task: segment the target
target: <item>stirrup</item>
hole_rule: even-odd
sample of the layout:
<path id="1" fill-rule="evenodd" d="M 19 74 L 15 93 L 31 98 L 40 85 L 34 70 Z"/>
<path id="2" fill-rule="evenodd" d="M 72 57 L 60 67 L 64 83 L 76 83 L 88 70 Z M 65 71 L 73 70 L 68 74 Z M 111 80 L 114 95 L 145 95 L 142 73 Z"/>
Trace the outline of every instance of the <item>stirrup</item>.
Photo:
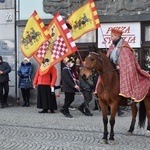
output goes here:
<path id="1" fill-rule="evenodd" d="M 133 104 L 134 104 L 134 102 L 130 97 L 127 101 L 127 103 L 129 106 Z"/>

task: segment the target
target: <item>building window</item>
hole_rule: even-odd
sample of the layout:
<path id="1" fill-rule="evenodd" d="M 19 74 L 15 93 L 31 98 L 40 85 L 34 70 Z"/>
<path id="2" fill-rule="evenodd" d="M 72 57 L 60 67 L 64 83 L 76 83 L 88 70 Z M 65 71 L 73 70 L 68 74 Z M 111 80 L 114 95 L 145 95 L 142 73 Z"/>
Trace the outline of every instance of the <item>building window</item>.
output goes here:
<path id="1" fill-rule="evenodd" d="M 150 48 L 144 48 L 143 51 L 143 59 L 142 57 L 143 63 L 143 69 L 149 73 L 150 73 Z"/>
<path id="2" fill-rule="evenodd" d="M 150 41 L 150 26 L 145 26 L 145 41 Z"/>

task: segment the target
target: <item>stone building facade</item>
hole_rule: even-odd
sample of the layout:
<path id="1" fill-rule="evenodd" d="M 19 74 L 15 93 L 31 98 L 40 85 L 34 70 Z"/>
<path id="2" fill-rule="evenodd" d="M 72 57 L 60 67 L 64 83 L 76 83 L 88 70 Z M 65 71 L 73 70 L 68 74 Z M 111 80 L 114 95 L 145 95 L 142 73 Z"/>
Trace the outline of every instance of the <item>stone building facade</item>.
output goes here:
<path id="1" fill-rule="evenodd" d="M 10 65 L 12 70 L 9 76 L 10 76 L 10 80 L 9 84 L 10 86 L 9 99 L 11 101 L 16 98 L 16 93 L 17 89 L 16 84 L 17 83 L 16 78 L 16 69 L 17 59 L 15 41 L 16 37 L 15 30 L 15 1 L 9 0 L 4 0 L 0 2 L 0 13 L 1 17 L 0 24 L 0 54 L 3 58 L 3 60 L 9 62 Z"/>

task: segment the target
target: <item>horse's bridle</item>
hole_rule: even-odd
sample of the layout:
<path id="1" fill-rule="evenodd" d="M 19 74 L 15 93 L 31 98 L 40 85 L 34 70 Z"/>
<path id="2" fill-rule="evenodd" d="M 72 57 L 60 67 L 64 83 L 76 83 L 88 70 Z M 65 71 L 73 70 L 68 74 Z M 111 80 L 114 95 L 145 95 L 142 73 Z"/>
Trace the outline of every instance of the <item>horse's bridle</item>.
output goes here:
<path id="1" fill-rule="evenodd" d="M 95 70 L 97 69 L 95 69 L 98 63 L 97 62 L 93 68 L 86 67 L 86 66 L 82 68 L 85 68 L 91 70 L 92 75 L 94 73 L 98 73 L 99 75 L 112 71 L 116 71 L 118 69 L 113 68 L 115 69 L 103 71 L 102 72 L 98 71 Z M 101 59 L 99 54 L 95 52 L 89 52 L 97 56 L 99 58 L 95 60 L 99 60 L 101 63 L 102 65 L 102 59 Z"/>
<path id="2" fill-rule="evenodd" d="M 97 62 L 93 68 L 92 68 L 84 66 L 84 68 L 91 70 L 92 72 L 96 72 L 96 69 L 95 69 L 97 65 Z M 99 59 L 102 64 L 102 61 L 99 54 L 95 52 L 90 52 L 91 55 L 91 53 L 97 56 L 98 57 L 98 61 Z M 89 57 L 89 56 L 88 55 L 88 57 Z M 97 72 L 98 72 L 98 71 L 97 70 Z"/>
<path id="3" fill-rule="evenodd" d="M 90 52 L 93 54 L 97 56 L 96 63 L 94 67 L 93 68 L 85 67 L 87 66 L 83 67 L 86 68 L 92 71 L 91 72 L 91 73 L 87 79 L 87 81 L 90 77 L 90 79 L 94 77 L 95 74 L 96 76 L 96 72 L 98 75 L 106 74 L 105 73 L 113 71 L 114 71 L 118 70 L 114 68 L 109 70 L 104 71 L 100 71 L 102 72 L 96 70 L 97 65 L 98 65 L 97 61 L 100 61 L 101 64 L 103 64 L 102 58 L 100 58 L 100 54 L 94 52 Z M 102 84 L 103 89 L 108 90 L 106 91 L 110 91 L 109 89 L 110 88 L 106 86 L 106 87 L 103 85 Z M 90 56 L 89 55 L 89 57 L 90 57 Z M 111 91 L 111 92 L 112 92 L 113 91 Z"/>

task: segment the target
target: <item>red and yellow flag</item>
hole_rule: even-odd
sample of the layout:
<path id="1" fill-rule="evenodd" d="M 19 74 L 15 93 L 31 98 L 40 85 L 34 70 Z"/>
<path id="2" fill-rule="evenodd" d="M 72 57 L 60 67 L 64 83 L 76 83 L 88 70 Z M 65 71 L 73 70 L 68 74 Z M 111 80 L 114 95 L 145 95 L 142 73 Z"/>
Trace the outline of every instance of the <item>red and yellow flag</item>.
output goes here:
<path id="1" fill-rule="evenodd" d="M 57 12 L 48 26 L 47 29 L 48 30 L 51 37 L 49 40 L 49 45 L 45 54 L 42 62 L 40 68 L 40 73 L 41 75 L 47 73 L 50 67 L 63 60 L 64 58 L 77 51 L 77 47 L 74 41 L 73 40 L 70 32 L 66 25 L 66 24 L 58 12 Z"/>
<path id="2" fill-rule="evenodd" d="M 44 42 L 36 52 L 35 52 L 33 56 L 36 61 L 40 64 L 41 64 L 46 53 L 50 43 L 48 42 L 50 41 L 45 41 L 47 42 Z"/>
<path id="3" fill-rule="evenodd" d="M 24 55 L 29 58 L 30 57 L 38 50 L 40 46 L 50 38 L 50 36 L 44 24 L 40 18 L 36 11 L 34 11 L 32 15 L 30 17 L 27 23 L 22 36 L 21 41 L 21 45 L 20 43 L 21 50 Z"/>
<path id="4" fill-rule="evenodd" d="M 97 11 L 95 6 L 95 2 L 94 4 L 93 0 L 88 0 L 90 1 L 86 3 L 71 14 L 69 18 L 68 17 L 67 21 L 72 27 L 72 38 L 75 40 L 79 39 L 81 36 L 87 32 L 97 29 L 99 26 L 100 28 L 100 23 Z"/>

